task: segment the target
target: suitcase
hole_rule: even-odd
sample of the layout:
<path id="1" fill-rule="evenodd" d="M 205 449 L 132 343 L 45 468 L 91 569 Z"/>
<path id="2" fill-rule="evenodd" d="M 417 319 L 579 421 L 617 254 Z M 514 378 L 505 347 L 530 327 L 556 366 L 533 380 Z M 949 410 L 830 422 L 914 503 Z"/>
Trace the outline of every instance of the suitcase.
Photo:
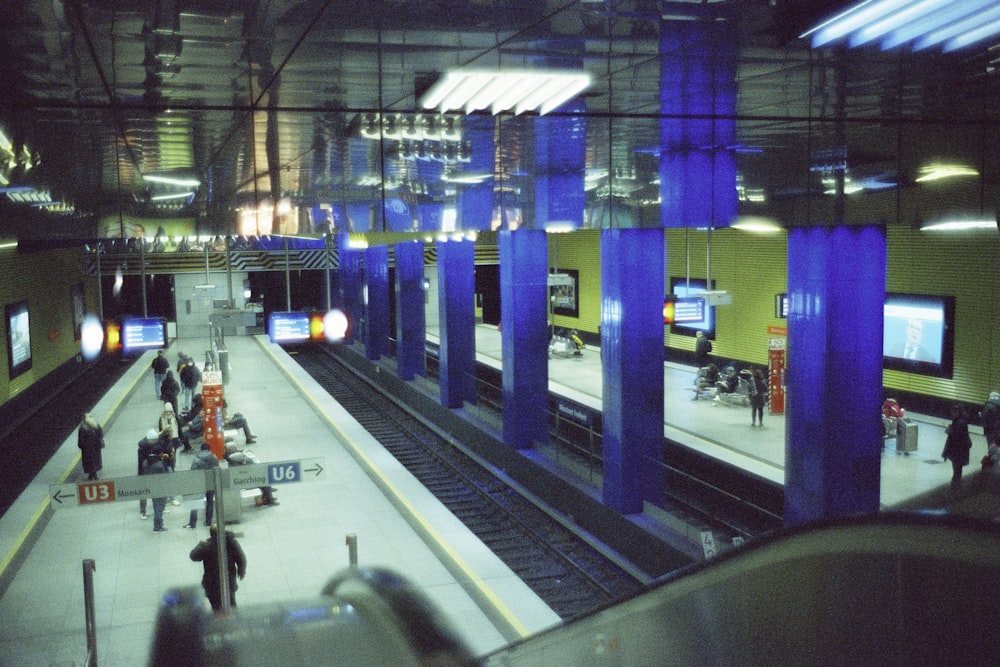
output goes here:
<path id="1" fill-rule="evenodd" d="M 896 452 L 906 454 L 917 450 L 918 446 L 918 425 L 908 419 L 901 419 L 897 421 Z"/>

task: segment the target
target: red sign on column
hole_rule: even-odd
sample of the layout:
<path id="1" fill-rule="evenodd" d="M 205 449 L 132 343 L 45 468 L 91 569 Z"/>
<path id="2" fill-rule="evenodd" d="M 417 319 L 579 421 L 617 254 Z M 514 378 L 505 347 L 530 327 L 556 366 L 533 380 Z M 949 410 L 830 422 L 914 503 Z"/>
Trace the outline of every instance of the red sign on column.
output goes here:
<path id="1" fill-rule="evenodd" d="M 771 338 L 769 342 L 768 367 L 769 371 L 769 414 L 784 414 L 785 401 L 784 382 L 785 360 L 785 338 Z"/>
<path id="2" fill-rule="evenodd" d="M 224 418 L 223 391 L 222 376 L 221 371 L 212 370 L 203 373 L 203 385 L 202 390 L 204 426 L 204 437 L 214 455 L 220 460 L 224 458 L 225 450 L 225 439 L 223 425 Z"/>

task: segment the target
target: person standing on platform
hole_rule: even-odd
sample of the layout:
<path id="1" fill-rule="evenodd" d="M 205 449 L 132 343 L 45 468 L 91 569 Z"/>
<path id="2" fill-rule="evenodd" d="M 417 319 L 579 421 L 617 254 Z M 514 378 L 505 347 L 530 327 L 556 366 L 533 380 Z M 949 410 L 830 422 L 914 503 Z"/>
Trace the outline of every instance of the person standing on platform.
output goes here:
<path id="1" fill-rule="evenodd" d="M 1000 439 L 1000 392 L 992 391 L 989 395 L 980 413 L 980 417 L 986 442 L 988 449 L 991 445 L 1000 444 L 999 437 Z"/>
<path id="2" fill-rule="evenodd" d="M 200 380 L 200 372 L 192 358 L 182 356 L 179 365 L 178 374 L 182 391 L 183 403 L 183 411 L 189 411 L 192 406 L 192 401 L 195 391 Z"/>
<path id="3" fill-rule="evenodd" d="M 963 468 L 968 464 L 970 459 L 971 439 L 969 435 L 968 424 L 964 411 L 961 406 L 956 404 L 950 408 L 951 421 L 946 430 L 946 441 L 942 456 L 943 460 L 951 460 L 953 472 L 951 483 L 952 490 L 957 490 L 961 488 Z"/>
<path id="4" fill-rule="evenodd" d="M 173 409 L 174 414 L 179 414 L 178 405 L 178 398 L 180 391 L 180 385 L 174 377 L 172 370 L 167 371 L 161 386 L 161 400 L 170 403 Z"/>
<path id="5" fill-rule="evenodd" d="M 218 614 L 222 609 L 221 577 L 218 554 L 218 525 L 212 524 L 210 528 L 210 538 L 199 542 L 190 553 L 191 561 L 202 562 L 203 568 L 202 586 L 213 610 Z M 229 591 L 229 607 L 236 607 L 237 579 L 242 580 L 245 576 L 247 561 L 241 546 L 232 532 L 224 531 L 226 550 Z"/>
<path id="6" fill-rule="evenodd" d="M 159 350 L 151 365 L 153 374 L 155 395 L 157 399 L 160 399 L 162 394 L 162 385 L 169 370 L 169 362 L 163 350 Z"/>
<path id="7" fill-rule="evenodd" d="M 212 452 L 208 442 L 203 442 L 199 453 L 195 455 L 190 467 L 191 470 L 211 470 L 219 467 L 219 461 Z M 205 503 L 205 526 L 208 527 L 212 525 L 214 502 L 214 489 L 210 489 L 206 490 Z M 189 522 L 184 527 L 194 529 L 197 524 L 197 510 L 191 510 Z"/>
<path id="8" fill-rule="evenodd" d="M 750 402 L 752 417 L 752 427 L 759 425 L 763 427 L 763 411 L 767 398 L 767 383 L 764 377 L 761 369 L 755 369 L 748 383 L 748 397 Z"/>
<path id="9" fill-rule="evenodd" d="M 696 367 L 701 368 L 707 365 L 709 361 L 710 355 L 713 349 L 712 342 L 705 336 L 704 332 L 699 330 L 696 334 L 695 347 L 694 351 Z"/>
<path id="10" fill-rule="evenodd" d="M 165 439 L 157 435 L 156 442 L 153 446 L 151 452 L 145 462 L 144 475 L 166 474 L 170 471 L 168 467 L 170 458 L 169 445 Z M 153 532 L 159 533 L 166 530 L 163 524 L 163 517 L 168 497 L 154 497 L 152 501 L 154 514 Z"/>
<path id="11" fill-rule="evenodd" d="M 104 446 L 103 429 L 90 414 L 86 413 L 78 430 L 78 446 L 81 451 L 82 466 L 88 480 L 96 480 L 98 471 L 102 468 L 102 450 Z"/>
<path id="12" fill-rule="evenodd" d="M 146 464 L 152 455 L 155 448 L 159 440 L 159 435 L 156 430 L 150 429 L 144 438 L 139 441 L 137 450 L 138 460 L 138 469 L 137 473 L 139 476 L 146 474 Z M 143 497 L 140 501 L 140 518 L 144 520 L 148 519 L 147 508 L 147 500 Z"/>

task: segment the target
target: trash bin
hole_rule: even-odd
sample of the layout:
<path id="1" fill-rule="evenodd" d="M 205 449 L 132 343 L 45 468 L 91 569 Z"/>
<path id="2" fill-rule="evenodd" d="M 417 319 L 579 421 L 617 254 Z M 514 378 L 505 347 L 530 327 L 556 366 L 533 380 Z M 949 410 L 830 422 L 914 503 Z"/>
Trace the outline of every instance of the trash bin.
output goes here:
<path id="1" fill-rule="evenodd" d="M 918 425 L 911 420 L 906 418 L 898 420 L 897 425 L 896 445 L 897 453 L 907 454 L 917 450 L 918 444 Z"/>

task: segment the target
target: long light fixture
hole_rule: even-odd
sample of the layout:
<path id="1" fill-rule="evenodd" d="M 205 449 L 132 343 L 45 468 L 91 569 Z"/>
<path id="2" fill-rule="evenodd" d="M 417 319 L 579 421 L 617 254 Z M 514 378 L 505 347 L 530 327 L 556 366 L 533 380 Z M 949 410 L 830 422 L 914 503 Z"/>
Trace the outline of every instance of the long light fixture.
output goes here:
<path id="1" fill-rule="evenodd" d="M 865 0 L 806 32 L 800 37 L 810 37 L 814 48 L 845 41 L 851 48 L 877 42 L 883 51 L 908 44 L 915 51 L 938 46 L 945 52 L 961 49 L 1000 34 L 1000 0 Z"/>
<path id="2" fill-rule="evenodd" d="M 446 73 L 423 97 L 420 104 L 426 109 L 438 108 L 441 113 L 462 109 L 466 113 L 488 108 L 495 114 L 512 109 L 517 114 L 536 110 L 541 116 L 557 108 L 589 87 L 591 80 L 589 73 L 576 71 L 544 70 L 509 70 L 497 71 L 475 70 L 461 70 Z"/>

